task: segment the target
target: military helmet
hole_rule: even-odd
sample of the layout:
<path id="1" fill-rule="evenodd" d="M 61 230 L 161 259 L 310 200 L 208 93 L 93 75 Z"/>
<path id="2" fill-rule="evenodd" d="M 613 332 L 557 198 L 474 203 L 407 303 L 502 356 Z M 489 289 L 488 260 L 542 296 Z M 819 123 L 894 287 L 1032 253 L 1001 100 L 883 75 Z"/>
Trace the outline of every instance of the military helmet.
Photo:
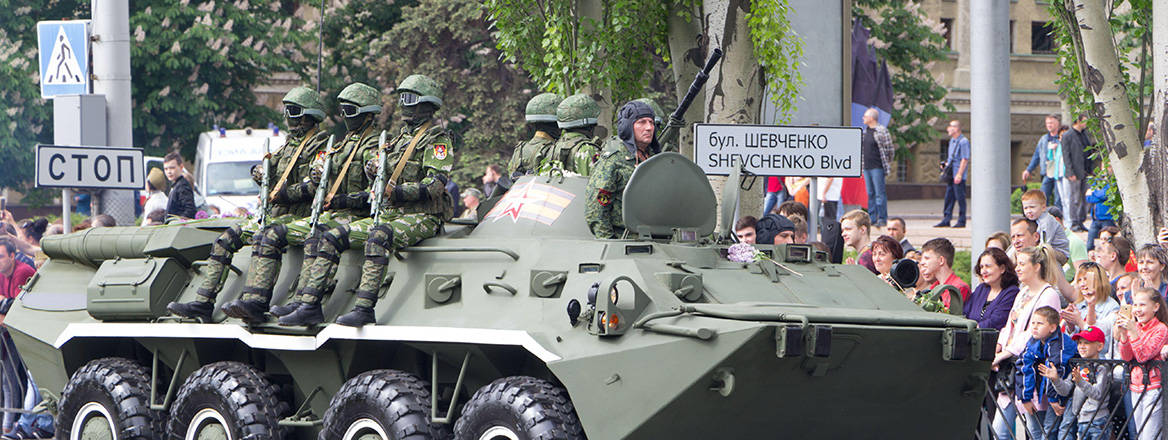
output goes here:
<path id="1" fill-rule="evenodd" d="M 405 78 L 393 92 L 401 94 L 399 99 L 402 106 L 412 106 L 422 102 L 429 102 L 438 107 L 442 107 L 442 90 L 436 81 L 424 75 L 418 74 L 414 74 Z"/>
<path id="2" fill-rule="evenodd" d="M 647 104 L 651 108 L 654 113 L 654 123 L 658 125 L 662 123 L 664 114 L 662 108 L 653 100 L 649 98 L 640 98 L 635 100 Z"/>
<path id="3" fill-rule="evenodd" d="M 382 109 L 380 103 L 380 93 L 377 89 L 363 83 L 357 82 L 345 87 L 338 96 L 338 100 L 342 102 L 342 112 L 345 117 L 354 117 L 363 113 L 380 113 Z M 348 102 L 349 106 L 345 105 Z"/>
<path id="4" fill-rule="evenodd" d="M 558 94 L 552 93 L 542 93 L 530 99 L 527 103 L 525 113 L 527 122 L 557 122 L 557 107 L 563 99 Z"/>
<path id="5" fill-rule="evenodd" d="M 325 119 L 324 107 L 317 93 L 308 87 L 298 86 L 292 89 L 283 97 L 282 101 L 285 105 L 285 115 L 293 119 L 302 115 L 309 115 L 319 122 Z M 288 106 L 299 107 L 296 110 Z"/>
<path id="6" fill-rule="evenodd" d="M 592 97 L 586 94 L 577 94 L 568 97 L 559 103 L 556 109 L 556 114 L 558 127 L 562 129 L 573 128 L 597 124 L 600 113 L 600 107 Z"/>

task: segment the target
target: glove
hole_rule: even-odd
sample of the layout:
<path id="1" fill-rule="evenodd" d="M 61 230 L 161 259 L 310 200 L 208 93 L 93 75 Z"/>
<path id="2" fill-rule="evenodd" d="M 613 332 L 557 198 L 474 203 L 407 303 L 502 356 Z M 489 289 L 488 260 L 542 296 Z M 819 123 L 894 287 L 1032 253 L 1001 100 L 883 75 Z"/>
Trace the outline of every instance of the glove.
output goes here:
<path id="1" fill-rule="evenodd" d="M 353 209 L 368 206 L 369 193 L 365 192 L 357 192 L 355 193 L 348 193 L 334 197 L 329 204 L 330 209 Z"/>
<path id="2" fill-rule="evenodd" d="M 385 189 L 384 196 L 383 200 L 387 205 L 392 206 L 396 205 L 398 201 L 398 197 L 395 193 L 396 186 L 397 188 L 396 182 L 389 181 Z"/>
<path id="3" fill-rule="evenodd" d="M 364 171 L 368 180 L 371 181 L 375 181 L 377 176 L 379 172 L 379 162 L 376 156 L 374 158 L 366 162 L 364 167 Z"/>
<path id="4" fill-rule="evenodd" d="M 314 185 L 319 185 L 322 179 L 323 171 L 323 164 L 318 165 L 314 164 L 310 169 L 309 178 Z"/>
<path id="5" fill-rule="evenodd" d="M 262 185 L 264 175 L 264 171 L 262 169 L 262 163 L 253 165 L 250 171 L 251 172 L 251 176 L 257 185 Z"/>

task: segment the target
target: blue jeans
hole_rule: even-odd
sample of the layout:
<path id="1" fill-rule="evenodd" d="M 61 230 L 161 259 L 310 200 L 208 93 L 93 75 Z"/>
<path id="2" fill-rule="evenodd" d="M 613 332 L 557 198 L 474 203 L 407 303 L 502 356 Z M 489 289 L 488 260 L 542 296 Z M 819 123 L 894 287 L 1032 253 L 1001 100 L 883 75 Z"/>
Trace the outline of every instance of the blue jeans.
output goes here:
<path id="1" fill-rule="evenodd" d="M 771 210 L 781 203 L 785 202 L 788 197 L 785 188 L 777 192 L 766 192 L 764 203 L 764 208 L 762 214 L 764 216 L 771 212 Z"/>
<path id="2" fill-rule="evenodd" d="M 959 205 L 959 215 L 957 219 L 957 224 L 962 225 L 966 224 L 966 214 L 967 206 L 965 186 L 966 182 L 963 180 L 960 184 L 948 183 L 945 195 L 942 223 L 950 223 L 952 216 L 953 206 L 955 202 Z"/>
<path id="3" fill-rule="evenodd" d="M 873 225 L 882 225 L 886 224 L 888 219 L 887 210 L 887 201 L 885 183 L 885 175 L 883 167 L 882 168 L 866 169 L 862 171 L 866 186 L 868 201 L 868 211 Z"/>
<path id="4" fill-rule="evenodd" d="M 1086 422 L 1078 423 L 1078 432 L 1083 434 L 1081 438 L 1083 440 L 1097 440 L 1104 439 L 1103 435 L 1104 433 L 1103 429 L 1107 421 L 1106 417 L 1105 418 L 1096 419 L 1091 422 Z M 1077 438 L 1072 436 L 1066 438 Z"/>
<path id="5" fill-rule="evenodd" d="M 995 414 L 992 426 L 993 436 L 998 440 L 1009 440 L 1015 438 L 1012 434 L 1017 416 L 1017 411 L 1012 399 L 1011 403 L 1002 408 L 1000 412 Z"/>
<path id="6" fill-rule="evenodd" d="M 1061 206 L 1061 201 L 1057 187 L 1057 179 L 1043 176 L 1041 186 L 1041 190 L 1046 196 L 1048 206 Z M 1068 214 L 1064 213 L 1064 217 Z"/>
<path id="7" fill-rule="evenodd" d="M 1056 415 L 1052 409 L 1041 411 L 1035 411 L 1035 413 L 1026 415 L 1027 426 L 1026 427 L 1031 440 L 1035 440 L 1047 438 L 1055 438 L 1058 432 L 1057 425 L 1061 416 Z"/>
<path id="8" fill-rule="evenodd" d="M 1109 226 L 1116 226 L 1115 220 L 1093 220 L 1088 231 L 1087 241 L 1086 245 L 1088 250 L 1093 250 L 1095 246 L 1094 241 L 1099 235 L 1102 229 Z"/>

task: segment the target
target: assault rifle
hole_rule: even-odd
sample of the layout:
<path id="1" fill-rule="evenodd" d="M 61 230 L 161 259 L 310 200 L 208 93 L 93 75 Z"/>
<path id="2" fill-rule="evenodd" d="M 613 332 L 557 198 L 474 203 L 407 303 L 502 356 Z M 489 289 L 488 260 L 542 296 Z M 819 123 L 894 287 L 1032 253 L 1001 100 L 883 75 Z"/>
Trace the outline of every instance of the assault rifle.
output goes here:
<path id="1" fill-rule="evenodd" d="M 661 142 L 669 143 L 670 140 L 673 139 L 672 145 L 676 145 L 676 138 L 681 127 L 685 125 L 683 117 L 697 95 L 703 88 L 709 77 L 709 74 L 723 55 L 721 48 L 714 48 L 703 69 L 699 71 L 687 92 L 673 113 L 669 116 L 669 120 L 657 138 Z"/>
<path id="2" fill-rule="evenodd" d="M 387 132 L 382 130 L 379 137 L 378 146 L 378 173 L 373 183 L 373 189 L 370 214 L 375 225 L 379 223 L 378 216 L 382 203 L 382 198 L 384 197 L 386 181 L 386 167 L 387 157 L 389 153 L 386 148 Z"/>
<path id="3" fill-rule="evenodd" d="M 270 172 L 271 159 L 270 144 L 271 138 L 267 137 L 264 146 L 265 153 L 261 164 L 263 176 L 261 181 L 259 207 L 258 220 L 258 224 L 261 228 L 266 225 L 268 218 L 268 213 L 270 209 Z"/>
<path id="4" fill-rule="evenodd" d="M 320 181 L 313 200 L 311 217 L 310 218 L 310 235 L 315 235 L 320 216 L 327 193 L 334 141 L 334 136 L 331 134 L 327 142 L 325 159 Z"/>

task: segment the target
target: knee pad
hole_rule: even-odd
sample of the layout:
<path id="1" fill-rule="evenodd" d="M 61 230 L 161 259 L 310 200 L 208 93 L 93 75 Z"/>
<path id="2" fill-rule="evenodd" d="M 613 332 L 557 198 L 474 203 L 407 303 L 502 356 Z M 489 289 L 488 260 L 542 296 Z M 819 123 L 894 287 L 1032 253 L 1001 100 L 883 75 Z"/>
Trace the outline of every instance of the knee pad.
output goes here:
<path id="1" fill-rule="evenodd" d="M 365 247 L 365 255 L 366 259 L 380 265 L 384 265 L 388 264 L 388 256 L 392 245 L 394 233 L 392 227 L 385 224 L 380 224 L 370 229 L 370 234 Z"/>
<path id="2" fill-rule="evenodd" d="M 331 245 L 331 253 L 328 248 L 321 248 L 318 253 L 317 257 L 323 257 L 335 264 L 339 264 L 340 254 L 349 248 L 350 244 L 349 239 L 349 228 L 343 225 L 326 232 L 322 235 L 322 239 Z"/>
<path id="3" fill-rule="evenodd" d="M 274 259 L 279 259 L 287 245 L 286 236 L 287 230 L 284 225 L 273 225 L 265 228 L 262 239 L 260 241 L 260 245 L 255 248 L 254 255 L 265 258 Z"/>

